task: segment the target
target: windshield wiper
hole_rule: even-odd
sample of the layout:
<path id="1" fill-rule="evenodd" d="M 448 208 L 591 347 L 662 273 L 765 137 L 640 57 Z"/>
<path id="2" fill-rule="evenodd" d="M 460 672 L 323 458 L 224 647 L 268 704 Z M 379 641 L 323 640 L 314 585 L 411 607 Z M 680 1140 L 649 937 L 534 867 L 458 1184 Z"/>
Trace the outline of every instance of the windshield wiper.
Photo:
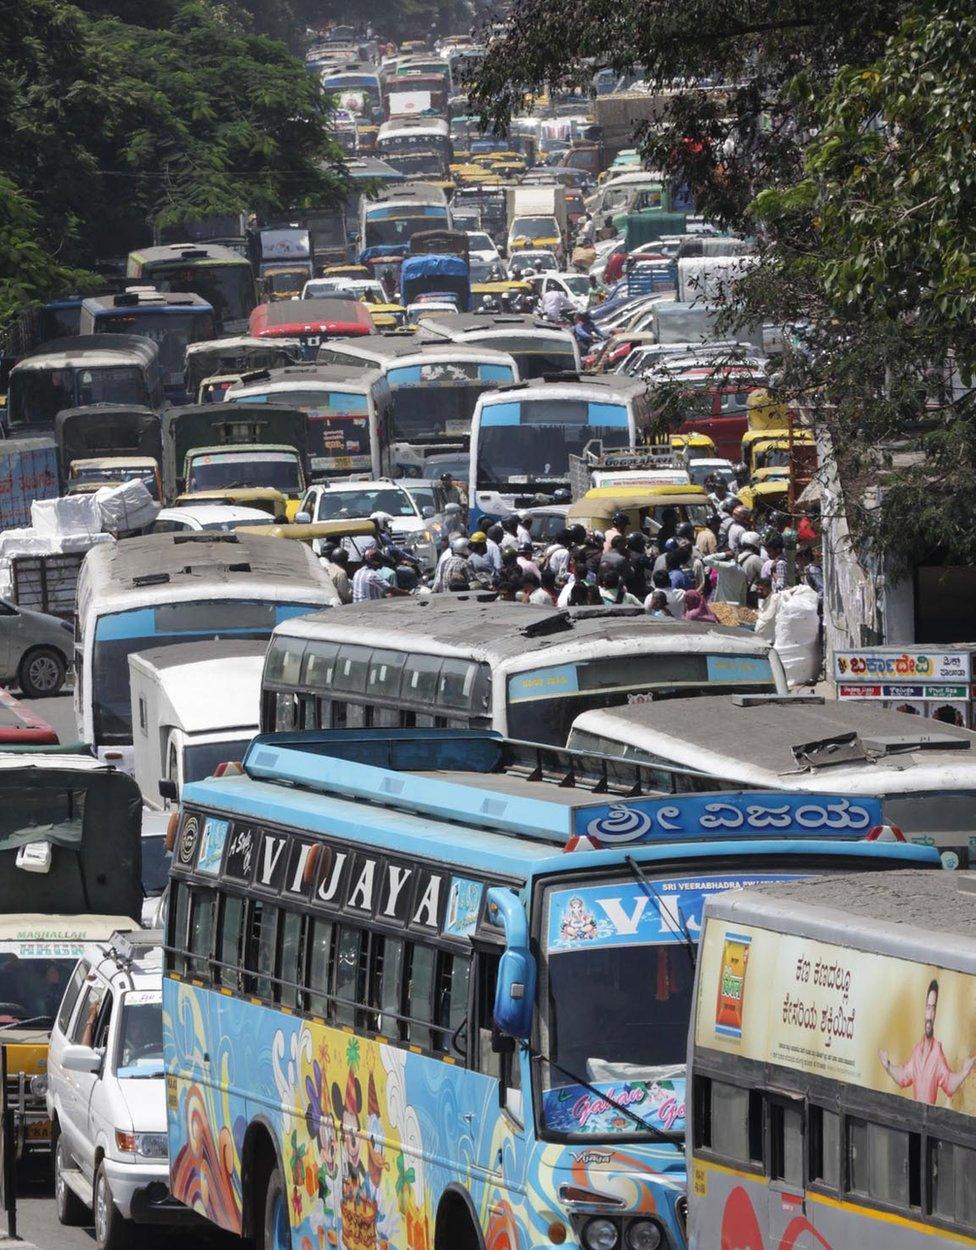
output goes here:
<path id="1" fill-rule="evenodd" d="M 531 1046 L 527 1046 L 531 1057 L 544 1063 L 616 1110 L 639 1126 L 642 1131 L 650 1133 L 656 1140 L 673 1145 L 682 1135 L 667 1132 L 658 1128 L 612 1097 L 587 1080 L 535 1050 Z"/>
<path id="2" fill-rule="evenodd" d="M 671 930 L 681 941 L 689 958 L 692 970 L 696 969 L 697 959 L 697 948 L 685 924 L 680 922 L 673 917 L 665 904 L 665 900 L 654 888 L 652 883 L 646 876 L 640 866 L 629 854 L 624 860 L 651 901 L 659 905 L 659 912 L 665 922 Z"/>

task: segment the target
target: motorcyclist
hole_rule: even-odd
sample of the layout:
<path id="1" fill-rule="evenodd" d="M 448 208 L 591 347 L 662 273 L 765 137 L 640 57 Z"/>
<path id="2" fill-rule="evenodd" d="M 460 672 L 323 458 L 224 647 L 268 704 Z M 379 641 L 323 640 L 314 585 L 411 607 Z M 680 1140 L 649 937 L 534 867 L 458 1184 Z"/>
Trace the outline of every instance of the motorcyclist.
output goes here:
<path id="1" fill-rule="evenodd" d="M 597 341 L 602 341 L 605 336 L 595 324 L 589 310 L 576 311 L 573 324 L 572 332 L 580 347 L 581 351 L 588 351 Z"/>
<path id="2" fill-rule="evenodd" d="M 573 308 L 572 303 L 563 291 L 557 288 L 552 288 L 544 293 L 541 299 L 541 310 L 544 317 L 551 322 L 562 323 L 564 312 Z"/>

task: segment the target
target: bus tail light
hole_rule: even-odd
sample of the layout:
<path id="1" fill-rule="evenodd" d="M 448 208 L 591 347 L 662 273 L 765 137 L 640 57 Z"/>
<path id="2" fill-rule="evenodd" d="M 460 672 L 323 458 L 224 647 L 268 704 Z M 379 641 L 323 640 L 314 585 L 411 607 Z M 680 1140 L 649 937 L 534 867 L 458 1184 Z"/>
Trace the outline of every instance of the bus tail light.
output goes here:
<path id="1" fill-rule="evenodd" d="M 179 822 L 179 811 L 173 811 L 168 818 L 164 842 L 166 851 L 171 854 L 174 850 Z"/>
<path id="2" fill-rule="evenodd" d="M 902 830 L 898 826 L 890 824 L 883 824 L 872 827 L 865 837 L 865 841 L 878 842 L 907 842 Z"/>

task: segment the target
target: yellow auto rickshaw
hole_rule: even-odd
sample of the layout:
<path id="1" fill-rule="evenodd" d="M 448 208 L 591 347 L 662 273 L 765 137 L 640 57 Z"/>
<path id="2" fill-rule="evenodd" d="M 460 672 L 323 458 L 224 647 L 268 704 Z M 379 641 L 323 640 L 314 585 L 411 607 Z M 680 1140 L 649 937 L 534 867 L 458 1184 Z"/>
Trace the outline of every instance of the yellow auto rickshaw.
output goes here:
<path id="1" fill-rule="evenodd" d="M 614 514 L 620 512 L 627 514 L 630 528 L 642 531 L 649 538 L 655 538 L 667 519 L 667 510 L 673 510 L 675 524 L 687 521 L 694 525 L 696 532 L 704 528 L 708 516 L 712 510 L 704 487 L 692 485 L 646 485 L 631 487 L 611 486 L 594 488 L 568 507 L 566 525 L 581 524 L 589 530 L 604 532 L 611 527 Z"/>
<path id="2" fill-rule="evenodd" d="M 375 329 L 379 331 L 386 331 L 406 328 L 406 309 L 399 303 L 369 303 L 367 307 Z M 412 331 L 414 327 L 409 327 Z"/>
<path id="3" fill-rule="evenodd" d="M 753 529 L 759 530 L 766 521 L 768 514 L 774 511 L 788 512 L 789 506 L 789 482 L 787 478 L 779 477 L 751 483 L 741 488 L 736 496 L 742 504 L 752 510 L 753 516 L 751 524 Z"/>
<path id="4" fill-rule="evenodd" d="M 342 277 L 360 279 L 368 279 L 372 276 L 367 268 L 358 264 L 347 263 L 328 266 L 323 268 L 321 276 L 325 278 L 332 277 Z"/>
<path id="5" fill-rule="evenodd" d="M 256 508 L 267 513 L 275 518 L 276 523 L 283 524 L 288 521 L 288 513 L 293 504 L 296 512 L 299 501 L 293 501 L 284 493 L 269 487 L 243 487 L 223 490 L 209 490 L 183 494 L 176 497 L 174 506 L 193 506 L 199 504 L 221 504 Z"/>
<path id="6" fill-rule="evenodd" d="M 741 441 L 740 458 L 749 470 L 750 477 L 754 477 L 760 471 L 780 468 L 781 474 L 788 474 L 790 458 L 790 431 L 786 428 L 759 428 L 747 430 Z M 804 428 L 794 428 L 792 436 L 794 460 L 808 465 L 812 454 L 815 462 L 815 440 L 812 431 Z M 767 472 L 765 476 L 777 476 Z"/>
<path id="7" fill-rule="evenodd" d="M 683 455 L 686 460 L 695 459 L 717 459 L 717 452 L 714 441 L 707 435 L 699 433 L 671 433 L 669 437 L 669 443 L 674 453 L 679 456 Z"/>

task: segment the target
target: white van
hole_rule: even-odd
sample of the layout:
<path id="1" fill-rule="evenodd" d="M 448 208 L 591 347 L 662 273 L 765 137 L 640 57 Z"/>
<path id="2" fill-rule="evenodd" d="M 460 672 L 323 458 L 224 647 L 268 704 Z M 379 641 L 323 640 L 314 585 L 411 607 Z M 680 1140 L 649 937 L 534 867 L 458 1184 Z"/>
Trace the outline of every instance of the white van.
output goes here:
<path id="1" fill-rule="evenodd" d="M 133 733 L 134 775 L 147 807 L 159 809 L 177 801 L 184 784 L 212 775 L 216 767 L 226 760 L 240 760 L 251 738 L 258 732 L 261 679 L 267 643 L 248 639 L 225 639 L 157 648 L 128 656 Z"/>

